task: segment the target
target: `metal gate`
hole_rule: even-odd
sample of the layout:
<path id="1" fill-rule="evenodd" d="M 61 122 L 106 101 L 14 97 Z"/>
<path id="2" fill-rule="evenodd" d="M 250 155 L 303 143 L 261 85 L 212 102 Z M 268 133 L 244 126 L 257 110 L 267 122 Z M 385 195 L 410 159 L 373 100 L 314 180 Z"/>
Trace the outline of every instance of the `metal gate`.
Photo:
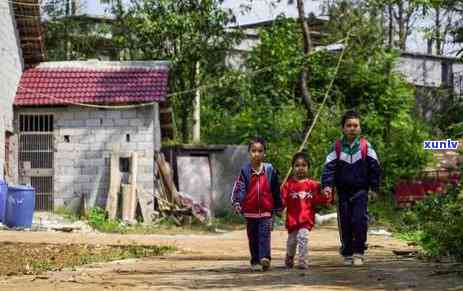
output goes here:
<path id="1" fill-rule="evenodd" d="M 36 210 L 47 211 L 53 211 L 53 166 L 54 156 L 53 133 L 53 115 L 47 114 L 21 114 L 19 117 L 19 176 L 21 183 L 30 184 L 36 189 Z"/>

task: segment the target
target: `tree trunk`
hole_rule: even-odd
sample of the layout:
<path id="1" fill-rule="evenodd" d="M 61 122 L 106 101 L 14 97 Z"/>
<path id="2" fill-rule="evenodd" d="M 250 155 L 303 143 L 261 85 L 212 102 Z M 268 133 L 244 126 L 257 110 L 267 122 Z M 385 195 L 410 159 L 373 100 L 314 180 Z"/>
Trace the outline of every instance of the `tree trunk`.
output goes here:
<path id="1" fill-rule="evenodd" d="M 181 107 L 179 109 L 180 120 L 181 122 L 180 126 L 181 138 L 183 143 L 188 143 L 189 136 L 188 125 L 189 102 L 190 94 L 183 94 L 185 95 L 176 96 L 176 98 L 179 98 L 179 103 Z M 187 83 L 182 74 L 180 69 L 174 75 L 178 76 L 178 86 L 176 90 L 183 91 L 187 90 Z M 187 67 L 179 65 L 180 68 L 186 68 Z"/>
<path id="2" fill-rule="evenodd" d="M 389 4 L 388 7 L 389 22 L 388 29 L 388 44 L 389 48 L 392 48 L 393 46 L 393 9 L 392 4 Z"/>
<path id="3" fill-rule="evenodd" d="M 200 141 L 200 90 L 201 89 L 196 89 L 194 102 L 193 103 L 193 133 L 192 135 L 193 143 L 199 143 Z M 199 87 L 199 80 L 200 66 L 199 62 L 196 63 L 195 72 L 195 83 L 197 88 Z"/>
<path id="4" fill-rule="evenodd" d="M 436 49 L 436 53 L 437 55 L 441 55 L 442 53 L 442 43 L 443 41 L 441 37 L 441 28 L 442 24 L 441 23 L 441 17 L 440 19 L 441 13 L 440 7 L 436 7 L 435 9 L 436 13 L 435 18 L 435 37 Z"/>
<path id="5" fill-rule="evenodd" d="M 406 22 L 404 15 L 404 4 L 402 3 L 400 3 L 398 7 L 398 18 L 399 38 L 399 47 L 400 49 L 405 51 L 406 49 L 406 38 L 407 40 L 406 33 L 406 28 L 405 30 Z"/>
<path id="6" fill-rule="evenodd" d="M 307 112 L 307 121 L 306 119 L 307 125 L 311 119 L 312 120 L 315 115 L 315 106 L 307 86 L 307 67 L 304 63 L 301 73 L 299 83 L 300 81 L 300 87 L 302 95 L 303 102 L 306 108 Z M 305 19 L 304 0 L 297 0 L 297 5 L 299 20 L 301 24 L 303 34 L 304 44 L 304 60 L 307 60 L 309 53 L 312 48 L 312 43 L 311 39 L 309 26 Z"/>
<path id="7" fill-rule="evenodd" d="M 427 54 L 432 54 L 433 40 L 432 36 L 431 38 L 427 40 Z"/>
<path id="8" fill-rule="evenodd" d="M 188 133 L 188 105 L 186 101 L 185 100 L 181 102 L 183 105 L 181 109 L 181 118 L 182 122 L 181 126 L 182 140 L 183 143 L 188 143 L 189 134 Z M 184 98 L 187 98 L 185 95 Z"/>

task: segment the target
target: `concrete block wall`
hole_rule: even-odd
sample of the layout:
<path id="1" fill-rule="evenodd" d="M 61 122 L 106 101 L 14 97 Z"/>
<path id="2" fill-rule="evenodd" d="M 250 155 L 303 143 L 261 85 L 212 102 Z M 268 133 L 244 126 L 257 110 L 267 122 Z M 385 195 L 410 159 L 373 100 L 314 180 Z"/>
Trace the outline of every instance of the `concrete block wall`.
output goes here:
<path id="1" fill-rule="evenodd" d="M 5 130 L 13 131 L 12 121 L 13 119 L 13 106 L 12 106 L 17 86 L 23 69 L 21 50 L 19 44 L 19 37 L 16 30 L 16 26 L 11 5 L 8 1 L 1 1 L 0 4 L 0 86 L 0 178 L 3 178 L 4 169 L 5 147 Z"/>
<path id="2" fill-rule="evenodd" d="M 231 210 L 230 196 L 236 176 L 237 177 L 242 166 L 249 161 L 247 147 L 247 145 L 232 145 L 226 146 L 225 150 L 211 153 L 210 158 L 212 170 L 212 187 L 213 207 L 212 212 L 217 216 L 219 216 L 225 212 Z"/>
<path id="3" fill-rule="evenodd" d="M 154 185 L 154 145 L 162 141 L 154 141 L 153 124 L 153 107 L 121 110 L 102 110 L 71 106 L 67 107 L 61 107 L 37 109 L 21 109 L 16 113 L 52 113 L 54 117 L 54 145 L 55 149 L 54 164 L 54 195 L 55 209 L 62 206 L 77 209 L 80 195 L 86 194 L 88 198 L 88 206 L 105 206 L 109 184 L 110 161 L 111 151 L 115 147 L 119 150 L 121 157 L 129 157 L 131 152 L 138 152 L 138 165 L 137 186 L 141 186 L 145 191 L 152 192 Z"/>

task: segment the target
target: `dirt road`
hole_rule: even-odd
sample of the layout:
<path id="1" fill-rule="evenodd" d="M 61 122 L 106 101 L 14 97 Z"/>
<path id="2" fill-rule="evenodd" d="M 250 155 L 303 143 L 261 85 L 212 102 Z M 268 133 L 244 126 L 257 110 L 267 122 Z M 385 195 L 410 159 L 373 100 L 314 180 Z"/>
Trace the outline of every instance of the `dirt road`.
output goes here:
<path id="1" fill-rule="evenodd" d="M 448 265 L 427 263 L 411 258 L 398 257 L 392 254 L 392 249 L 409 249 L 405 243 L 386 237 L 370 236 L 367 265 L 355 268 L 342 266 L 342 261 L 338 254 L 338 234 L 335 226 L 326 226 L 311 232 L 310 237 L 310 269 L 306 271 L 288 270 L 283 267 L 286 233 L 282 231 L 275 231 L 272 235 L 273 262 L 271 271 L 265 273 L 249 271 L 247 243 L 244 230 L 218 235 L 147 236 L 96 234 L 77 234 L 25 232 L 0 232 L 0 241 L 53 243 L 66 244 L 72 243 L 107 244 L 164 244 L 176 245 L 179 250 L 168 256 L 90 265 L 85 267 L 57 272 L 50 272 L 40 276 L 0 277 L 0 290 L 176 290 L 318 290 L 453 290 L 463 290 L 463 277 L 453 272 L 455 267 Z"/>

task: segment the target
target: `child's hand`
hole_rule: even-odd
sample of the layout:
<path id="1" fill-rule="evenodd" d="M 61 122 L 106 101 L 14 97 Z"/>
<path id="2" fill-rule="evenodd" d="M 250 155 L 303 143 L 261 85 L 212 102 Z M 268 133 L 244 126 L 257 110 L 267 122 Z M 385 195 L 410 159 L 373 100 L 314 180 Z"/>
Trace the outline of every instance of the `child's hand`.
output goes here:
<path id="1" fill-rule="evenodd" d="M 327 186 L 322 190 L 322 194 L 325 196 L 331 196 L 332 194 L 332 188 L 328 186 Z"/>
<path id="2" fill-rule="evenodd" d="M 236 214 L 241 214 L 242 209 L 240 205 L 240 203 L 239 205 L 238 203 L 233 206 L 233 207 Z"/>
<path id="3" fill-rule="evenodd" d="M 368 197 L 370 201 L 374 201 L 377 200 L 378 196 L 377 192 L 373 191 L 369 191 L 368 193 Z"/>

